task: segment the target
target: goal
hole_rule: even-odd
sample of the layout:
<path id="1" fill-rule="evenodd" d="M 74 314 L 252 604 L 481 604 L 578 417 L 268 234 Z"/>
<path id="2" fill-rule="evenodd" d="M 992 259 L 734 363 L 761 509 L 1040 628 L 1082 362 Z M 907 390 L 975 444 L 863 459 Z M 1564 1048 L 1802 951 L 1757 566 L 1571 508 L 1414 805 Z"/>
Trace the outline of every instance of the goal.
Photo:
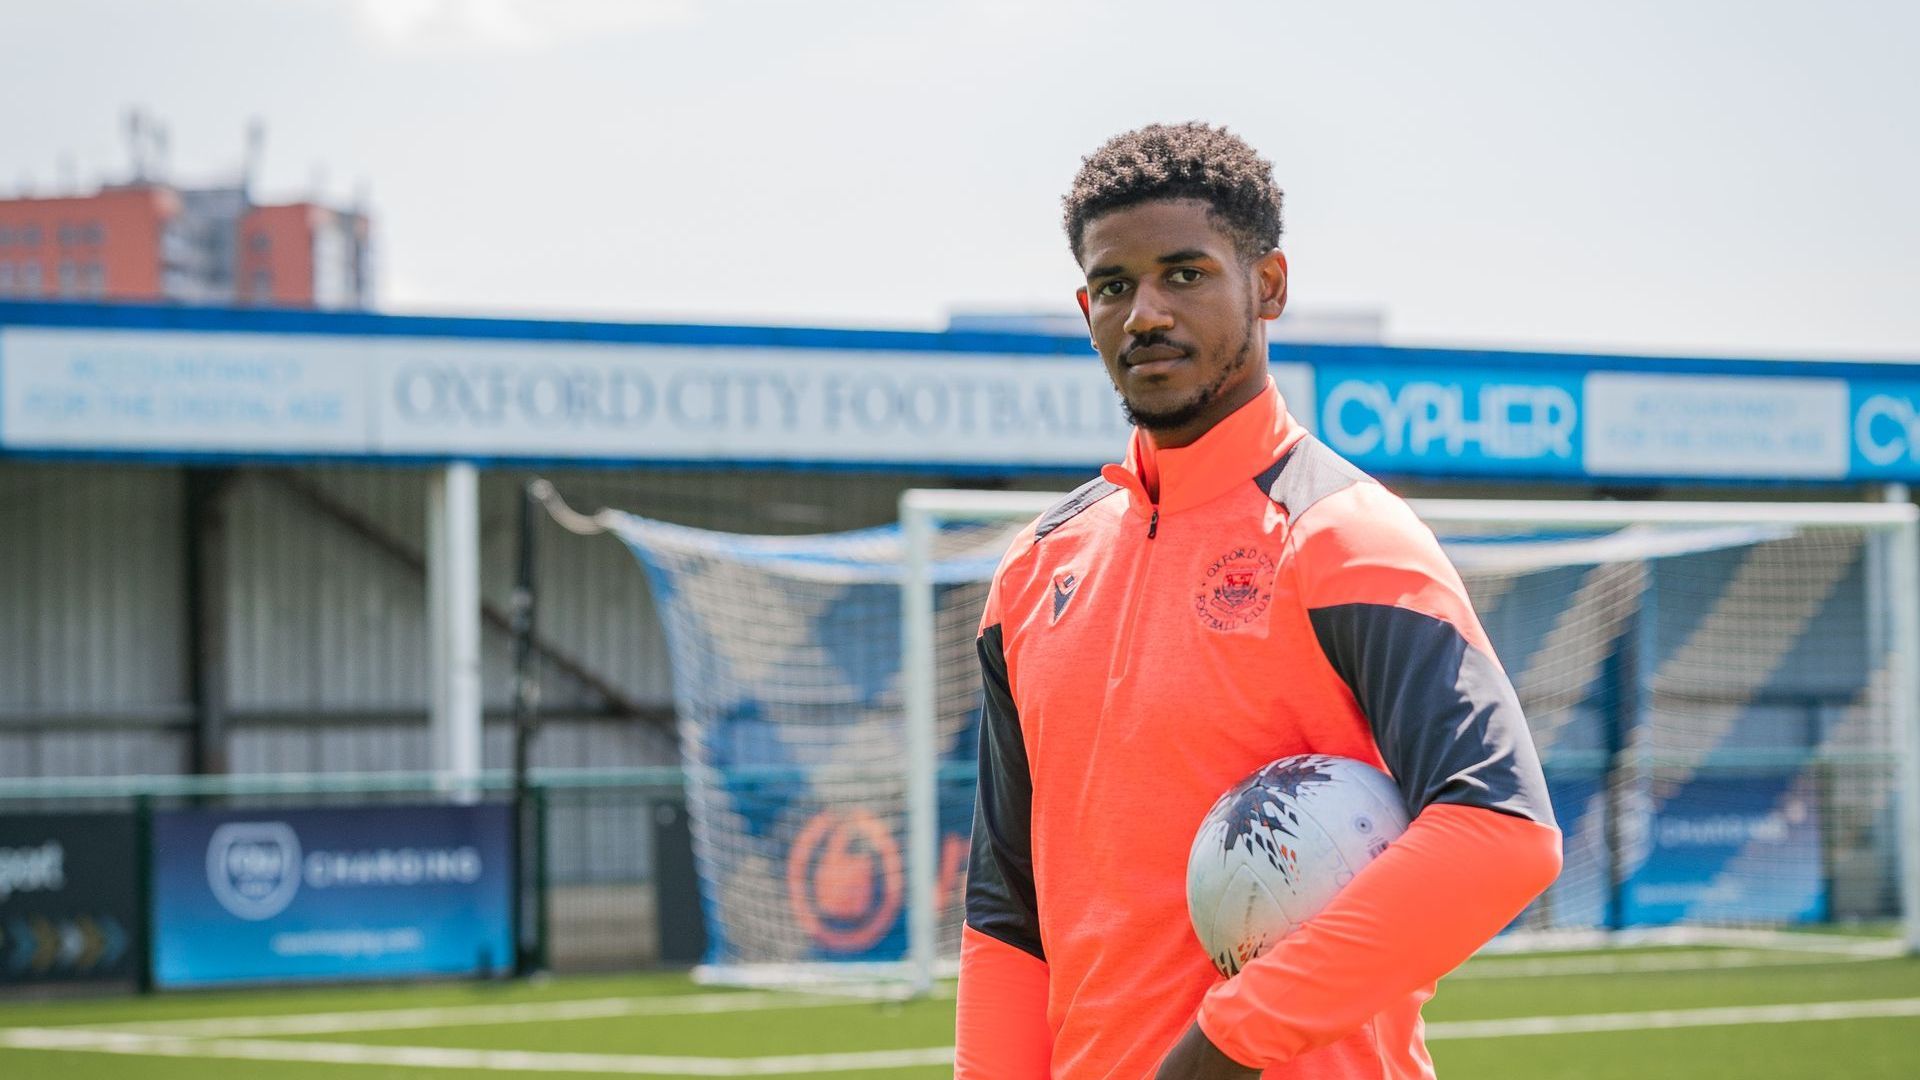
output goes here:
<path id="1" fill-rule="evenodd" d="M 973 644 L 988 582 L 1018 524 L 1054 500 L 1039 496 L 1002 502 L 992 514 L 912 518 L 902 525 L 825 535 L 777 537 L 716 533 L 603 510 L 593 521 L 624 539 L 645 566 L 667 637 L 692 836 L 709 945 L 695 977 L 708 982 L 758 986 L 876 988 L 886 992 L 923 992 L 956 962 L 978 740 L 979 679 Z"/>
<path id="2" fill-rule="evenodd" d="M 1908 950 L 1920 952 L 1920 739 L 1915 678 L 1920 672 L 1920 558 L 1913 507 L 1904 505 L 1490 501 L 1424 500 L 1413 503 L 1461 571 L 1477 610 L 1527 712 L 1565 838 L 1565 868 L 1558 882 L 1517 921 L 1511 940 L 1586 942 L 1606 935 L 1658 940 L 1660 931 L 1784 929 L 1839 924 L 1898 924 Z M 940 629 L 926 614 L 925 560 L 912 554 L 951 523 L 1030 518 L 1042 509 L 1027 495 L 914 491 L 901 500 L 909 573 L 906 651 L 908 729 L 922 733 L 939 722 Z"/>
<path id="3" fill-rule="evenodd" d="M 1873 504 L 1420 501 L 1414 507 L 1443 540 L 1525 705 L 1566 840 L 1561 879 L 1519 919 L 1504 942 L 1622 940 L 1661 933 L 1778 930 L 1855 923 L 1898 925 L 1909 949 L 1920 951 L 1920 774 L 1915 675 L 1920 669 L 1920 560 L 1913 507 Z M 699 978 L 748 985 L 844 984 L 921 991 L 957 961 L 978 741 L 980 685 L 974 641 L 989 579 L 1014 534 L 1059 498 L 1049 493 L 914 490 L 902 494 L 899 526 L 820 536 L 739 536 L 604 513 L 598 517 L 642 558 L 667 632 L 709 950 Z"/>

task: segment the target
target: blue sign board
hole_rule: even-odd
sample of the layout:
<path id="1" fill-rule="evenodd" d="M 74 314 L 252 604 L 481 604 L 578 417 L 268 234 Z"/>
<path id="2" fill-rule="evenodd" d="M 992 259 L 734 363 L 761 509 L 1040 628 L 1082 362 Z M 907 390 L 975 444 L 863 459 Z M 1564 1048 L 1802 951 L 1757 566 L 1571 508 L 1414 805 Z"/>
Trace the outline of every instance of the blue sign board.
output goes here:
<path id="1" fill-rule="evenodd" d="M 1851 471 L 1856 477 L 1907 480 L 1920 474 L 1920 381 L 1897 382 L 1889 380 L 1861 380 L 1853 383 L 1850 388 L 1852 453 Z"/>
<path id="2" fill-rule="evenodd" d="M 1386 472 L 1431 471 L 1438 466 L 1452 472 L 1579 475 L 1581 471 L 1580 377 L 1493 369 L 1435 369 L 1385 366 L 1356 366 L 1317 376 L 1322 402 L 1317 426 L 1323 441 L 1364 468 Z"/>
<path id="3" fill-rule="evenodd" d="M 1645 858 L 1626 881 L 1622 922 L 1628 926 L 1661 926 L 1679 923 L 1795 923 L 1825 919 L 1829 890 L 1823 866 L 1820 808 L 1810 774 L 1794 773 L 1757 777 L 1695 777 L 1680 787 L 1646 819 Z"/>
<path id="4" fill-rule="evenodd" d="M 186 810 L 156 813 L 153 823 L 153 971 L 156 984 L 169 988 L 238 983 L 485 974 L 510 968 L 512 955 L 511 895 L 514 879 L 510 806 L 490 805 L 227 811 Z"/>

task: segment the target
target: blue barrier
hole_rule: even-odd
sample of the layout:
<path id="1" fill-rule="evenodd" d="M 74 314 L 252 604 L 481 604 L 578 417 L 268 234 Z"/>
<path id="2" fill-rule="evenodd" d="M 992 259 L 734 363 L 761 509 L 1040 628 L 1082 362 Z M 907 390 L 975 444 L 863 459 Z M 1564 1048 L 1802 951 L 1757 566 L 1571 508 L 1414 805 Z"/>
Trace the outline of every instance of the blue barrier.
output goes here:
<path id="1" fill-rule="evenodd" d="M 514 881 L 511 807 L 506 804 L 224 811 L 157 811 L 153 821 L 154 983 L 166 988 L 249 982 L 507 974 L 514 962 L 511 908 Z"/>

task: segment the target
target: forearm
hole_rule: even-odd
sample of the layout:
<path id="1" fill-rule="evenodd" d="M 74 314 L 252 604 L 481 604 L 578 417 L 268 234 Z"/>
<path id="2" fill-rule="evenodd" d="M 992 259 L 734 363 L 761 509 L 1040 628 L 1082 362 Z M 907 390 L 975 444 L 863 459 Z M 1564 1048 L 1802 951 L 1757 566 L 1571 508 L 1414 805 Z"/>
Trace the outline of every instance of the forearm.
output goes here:
<path id="1" fill-rule="evenodd" d="M 1486 809 L 1438 803 L 1425 809 L 1400 839 L 1367 868 L 1321 912 L 1234 977 L 1206 994 L 1198 1024 L 1212 1043 L 1239 1063 L 1263 1068 L 1281 1064 L 1345 1036 L 1391 1005 L 1455 968 L 1514 919 L 1559 874 L 1559 832 L 1548 825 Z"/>

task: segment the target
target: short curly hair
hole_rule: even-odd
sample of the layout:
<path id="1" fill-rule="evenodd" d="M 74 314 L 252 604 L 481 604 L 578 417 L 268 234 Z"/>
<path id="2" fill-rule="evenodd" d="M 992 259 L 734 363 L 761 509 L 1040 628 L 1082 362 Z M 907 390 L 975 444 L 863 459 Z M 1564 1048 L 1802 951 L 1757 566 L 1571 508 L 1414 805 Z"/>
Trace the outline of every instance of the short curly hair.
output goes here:
<path id="1" fill-rule="evenodd" d="M 1224 128 L 1195 121 L 1176 125 L 1154 124 L 1114 137 L 1085 158 L 1064 201 L 1064 227 L 1076 260 L 1080 257 L 1085 228 L 1093 219 L 1112 211 L 1151 200 L 1193 198 L 1210 204 L 1215 222 L 1232 238 L 1237 252 L 1245 261 L 1256 259 L 1278 246 L 1282 231 L 1282 192 L 1273 179 L 1272 165 L 1244 141 Z"/>

